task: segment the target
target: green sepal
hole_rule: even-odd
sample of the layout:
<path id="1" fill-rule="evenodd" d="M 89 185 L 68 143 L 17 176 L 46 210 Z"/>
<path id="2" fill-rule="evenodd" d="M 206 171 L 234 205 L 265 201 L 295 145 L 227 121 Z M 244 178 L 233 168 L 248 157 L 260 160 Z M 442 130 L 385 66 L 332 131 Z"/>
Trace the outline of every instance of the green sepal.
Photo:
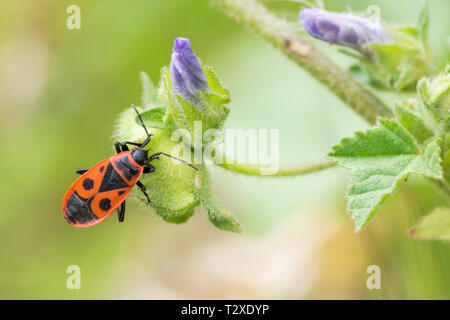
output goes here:
<path id="1" fill-rule="evenodd" d="M 210 124 L 208 128 L 213 128 L 218 129 L 222 128 L 223 124 L 227 117 L 229 112 L 229 108 L 225 105 L 230 102 L 229 97 L 219 95 L 207 92 L 200 92 L 199 90 L 198 94 L 203 103 L 208 115 L 207 118 L 210 119 Z"/>
<path id="2" fill-rule="evenodd" d="M 403 100 L 405 101 L 396 102 L 395 107 L 395 113 L 399 123 L 403 125 L 416 139 L 418 143 L 423 144 L 427 139 L 431 138 L 434 134 L 433 130 L 428 127 L 425 122 L 420 115 L 414 108 L 414 100 Z"/>
<path id="3" fill-rule="evenodd" d="M 157 215 L 167 222 L 177 224 L 185 223 L 195 212 L 195 208 L 198 206 L 199 202 L 197 201 L 192 203 L 192 205 L 188 206 L 185 208 L 176 210 L 172 210 L 167 208 L 155 208 L 156 212 Z"/>
<path id="4" fill-rule="evenodd" d="M 159 92 L 159 96 L 164 106 L 166 106 L 167 110 L 166 127 L 174 129 L 183 128 L 187 128 L 187 124 L 183 114 L 180 109 L 176 104 L 174 95 L 172 91 L 171 86 L 170 71 L 168 67 L 163 67 L 161 71 L 160 82 L 158 92 Z"/>
<path id="5" fill-rule="evenodd" d="M 443 72 L 433 79 L 421 79 L 418 85 L 418 99 L 420 103 L 421 111 L 423 117 L 428 123 L 428 125 L 434 129 L 436 135 L 441 136 L 450 130 L 450 79 L 449 66 Z"/>
<path id="6" fill-rule="evenodd" d="M 373 43 L 366 46 L 376 53 L 376 62 L 365 59 L 360 60 L 362 65 L 371 78 L 377 83 L 381 83 L 387 89 L 398 91 L 413 90 L 418 80 L 430 72 L 429 56 L 428 47 L 418 40 L 417 36 L 414 37 L 410 29 L 403 27 L 392 27 L 389 32 L 394 35 L 394 44 L 383 44 Z"/>
<path id="7" fill-rule="evenodd" d="M 227 100 L 223 102 L 225 103 L 229 103 L 230 101 L 230 93 L 228 89 L 224 87 L 224 86 L 214 70 L 209 66 L 201 62 L 203 70 L 206 76 L 208 81 L 208 85 L 211 90 L 211 91 L 220 96 L 222 96 Z"/>
<path id="8" fill-rule="evenodd" d="M 211 189 L 209 179 L 208 172 L 204 169 L 200 170 L 198 185 L 200 191 L 199 196 L 202 206 L 207 210 L 209 219 L 213 225 L 222 230 L 234 232 L 241 233 L 243 230 L 239 222 L 220 202 L 215 196 Z"/>
<path id="9" fill-rule="evenodd" d="M 407 235 L 415 239 L 432 240 L 450 240 L 450 209 L 446 207 L 444 208 L 437 208 L 423 218 L 418 224 L 408 231 Z"/>

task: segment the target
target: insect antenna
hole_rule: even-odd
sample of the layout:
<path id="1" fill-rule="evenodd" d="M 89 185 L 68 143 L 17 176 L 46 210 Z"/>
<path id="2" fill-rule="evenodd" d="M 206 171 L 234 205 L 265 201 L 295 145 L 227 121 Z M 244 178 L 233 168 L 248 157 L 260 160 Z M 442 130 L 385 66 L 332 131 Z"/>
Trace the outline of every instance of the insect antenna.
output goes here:
<path id="1" fill-rule="evenodd" d="M 149 157 L 149 162 L 153 160 L 159 156 L 160 155 L 164 155 L 168 157 L 179 161 L 186 164 L 191 167 L 197 171 L 200 170 L 192 164 L 182 159 L 178 158 L 166 153 L 162 152 L 157 152 Z"/>
<path id="2" fill-rule="evenodd" d="M 147 136 L 151 136 L 150 135 L 147 130 L 147 129 L 139 112 L 134 104 L 132 104 L 132 106 L 135 111 L 136 112 L 139 119 L 147 135 Z"/>
<path id="3" fill-rule="evenodd" d="M 147 129 L 141 116 L 141 115 L 134 104 L 132 104 L 132 106 L 135 111 L 136 112 L 139 119 L 147 135 L 147 138 L 143 144 L 142 144 L 141 148 L 142 148 L 147 145 L 150 140 L 150 138 L 152 135 L 148 133 Z"/>

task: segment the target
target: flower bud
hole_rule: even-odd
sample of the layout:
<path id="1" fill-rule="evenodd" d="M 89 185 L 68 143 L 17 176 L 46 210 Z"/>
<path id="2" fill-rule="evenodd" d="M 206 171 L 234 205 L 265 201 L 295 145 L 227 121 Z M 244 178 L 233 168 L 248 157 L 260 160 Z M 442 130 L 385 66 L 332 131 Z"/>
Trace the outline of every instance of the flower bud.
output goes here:
<path id="1" fill-rule="evenodd" d="M 299 19 L 308 33 L 315 38 L 331 43 L 350 47 L 365 52 L 364 45 L 372 43 L 379 43 L 383 44 L 392 43 L 391 37 L 382 25 L 362 17 L 351 14 L 338 13 L 317 9 L 304 9 L 300 11 Z"/>
<path id="2" fill-rule="evenodd" d="M 450 131 L 450 68 L 448 65 L 445 70 L 433 79 L 423 79 L 418 82 L 418 92 L 425 119 L 428 119 L 431 126 L 435 128 L 437 134 L 440 135 Z"/>
<path id="3" fill-rule="evenodd" d="M 198 103 L 199 99 L 197 91 L 203 91 L 205 92 L 209 90 L 208 81 L 201 64 L 191 48 L 190 41 L 184 38 L 175 38 L 170 66 L 170 74 L 173 91 L 184 99 L 195 105 Z"/>
<path id="4" fill-rule="evenodd" d="M 366 80 L 368 84 L 380 89 L 380 88 L 398 91 L 414 90 L 419 79 L 430 74 L 430 61 L 429 46 L 426 40 L 428 32 L 428 8 L 425 2 L 420 15 L 419 21 L 416 26 L 390 25 L 384 25 L 354 14 L 329 12 L 321 9 L 304 9 L 300 11 L 299 18 L 308 33 L 312 36 L 326 42 L 352 48 L 360 52 L 363 56 L 359 57 L 349 53 L 358 59 L 358 64 L 351 67 L 353 72 L 361 70 L 367 75 Z"/>

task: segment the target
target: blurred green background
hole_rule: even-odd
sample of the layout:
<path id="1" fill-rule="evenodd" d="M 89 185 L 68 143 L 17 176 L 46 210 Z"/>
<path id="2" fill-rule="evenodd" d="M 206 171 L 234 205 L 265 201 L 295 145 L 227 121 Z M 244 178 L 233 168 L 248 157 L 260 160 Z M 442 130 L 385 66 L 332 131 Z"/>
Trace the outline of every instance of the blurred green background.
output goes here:
<path id="1" fill-rule="evenodd" d="M 274 299 L 335 298 L 439 299 L 450 298 L 450 247 L 446 243 L 414 241 L 404 234 L 423 215 L 444 202 L 436 190 L 421 178 L 410 178 L 394 198 L 389 199 L 366 229 L 356 234 L 346 213 L 344 195 L 350 173 L 337 168 L 308 176 L 278 180 L 242 176 L 213 168 L 213 183 L 219 197 L 244 225 L 244 234 L 224 233 L 210 224 L 204 211 L 200 210 L 184 225 L 170 225 L 131 199 L 125 223 L 119 225 L 115 216 L 93 228 L 80 231 L 67 224 L 61 212 L 61 200 L 68 186 L 76 179 L 75 168 L 88 167 L 113 154 L 111 135 L 118 114 L 132 103 L 140 103 L 139 71 L 144 70 L 157 82 L 160 68 L 169 64 L 173 39 L 179 36 L 190 38 L 195 52 L 217 70 L 232 94 L 231 111 L 226 128 L 280 128 L 280 163 L 293 164 L 320 159 L 342 138 L 367 127 L 366 123 L 318 83 L 263 40 L 226 17 L 206 0 L 54 1 L 8 1 L 0 0 L 0 145 L 2 152 L 0 171 L 0 299 L 73 299 L 270 298 Z M 389 22 L 415 23 L 422 1 L 335 0 L 326 2 L 327 9 L 364 11 L 369 5 L 379 5 L 383 19 Z M 430 0 L 431 40 L 436 67 L 450 61 L 450 1 Z M 273 0 L 264 3 L 297 26 L 298 3 Z M 81 30 L 68 30 L 66 9 L 71 3 L 81 6 Z M 368 290 L 366 267 L 377 264 L 381 269 L 381 290 Z M 78 265 L 81 269 L 81 290 L 67 290 L 68 265 Z M 331 46 L 318 44 L 344 68 L 352 62 Z M 396 97 L 382 94 L 390 104 Z"/>

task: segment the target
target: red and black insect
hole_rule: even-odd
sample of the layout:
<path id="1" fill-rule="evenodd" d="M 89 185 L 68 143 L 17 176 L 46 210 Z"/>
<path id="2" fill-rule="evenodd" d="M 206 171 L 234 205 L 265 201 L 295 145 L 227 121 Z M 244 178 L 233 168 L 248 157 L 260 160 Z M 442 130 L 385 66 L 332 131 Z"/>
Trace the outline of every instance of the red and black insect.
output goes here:
<path id="1" fill-rule="evenodd" d="M 141 116 L 134 105 L 133 106 L 148 137 L 142 143 L 130 142 L 114 142 L 117 154 L 109 158 L 102 161 L 90 169 L 77 169 L 76 173 L 83 175 L 70 186 L 63 199 L 62 206 L 63 213 L 67 221 L 75 227 L 82 228 L 86 228 L 99 223 L 105 219 L 113 212 L 117 209 L 119 222 L 124 221 L 125 211 L 125 201 L 135 185 L 137 185 L 150 203 L 150 198 L 146 192 L 146 188 L 139 180 L 142 174 L 152 173 L 156 169 L 149 163 L 163 155 L 178 160 L 192 167 L 193 169 L 198 170 L 195 166 L 185 161 L 162 152 L 157 152 L 149 156 L 147 150 L 142 150 L 150 141 L 152 135 L 148 133 Z M 127 145 L 132 145 L 137 147 L 130 151 Z"/>

